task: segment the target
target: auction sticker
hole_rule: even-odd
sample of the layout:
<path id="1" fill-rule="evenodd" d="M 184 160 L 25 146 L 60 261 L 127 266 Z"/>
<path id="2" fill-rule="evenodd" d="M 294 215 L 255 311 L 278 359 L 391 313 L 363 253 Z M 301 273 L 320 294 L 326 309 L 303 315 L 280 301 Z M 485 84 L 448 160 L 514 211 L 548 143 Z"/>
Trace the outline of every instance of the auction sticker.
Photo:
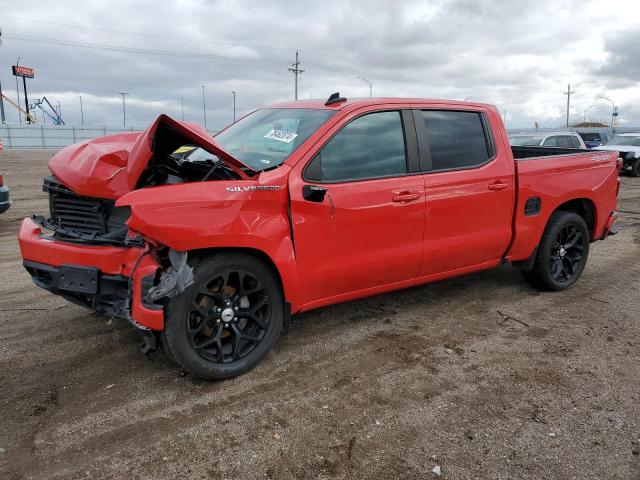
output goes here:
<path id="1" fill-rule="evenodd" d="M 266 138 L 279 141 L 286 143 L 289 143 L 295 139 L 299 134 L 282 130 L 273 129 L 263 136 Z"/>

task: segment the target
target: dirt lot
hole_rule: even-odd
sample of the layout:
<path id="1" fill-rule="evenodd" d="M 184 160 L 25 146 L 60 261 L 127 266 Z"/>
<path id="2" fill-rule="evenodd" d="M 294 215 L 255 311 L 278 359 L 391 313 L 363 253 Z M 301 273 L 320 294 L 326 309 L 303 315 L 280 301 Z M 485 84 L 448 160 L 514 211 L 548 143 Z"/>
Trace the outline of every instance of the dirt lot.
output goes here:
<path id="1" fill-rule="evenodd" d="M 112 323 L 33 286 L 21 265 L 16 235 L 21 217 L 47 210 L 47 200 L 41 189 L 49 152 L 4 152 L 0 168 L 11 187 L 15 204 L 0 220 L 0 479 L 142 478 L 227 479 L 427 479 L 437 464 L 446 479 L 542 479 L 640 479 L 640 179 L 624 177 L 620 205 L 624 215 L 619 236 L 594 244 L 584 278 L 568 292 L 542 294 L 527 287 L 513 268 L 509 267 L 319 310 L 299 316 L 289 334 L 257 369 L 237 379 L 214 384 L 187 377 L 164 358 L 152 363 L 138 352 L 138 334 L 125 325 Z"/>

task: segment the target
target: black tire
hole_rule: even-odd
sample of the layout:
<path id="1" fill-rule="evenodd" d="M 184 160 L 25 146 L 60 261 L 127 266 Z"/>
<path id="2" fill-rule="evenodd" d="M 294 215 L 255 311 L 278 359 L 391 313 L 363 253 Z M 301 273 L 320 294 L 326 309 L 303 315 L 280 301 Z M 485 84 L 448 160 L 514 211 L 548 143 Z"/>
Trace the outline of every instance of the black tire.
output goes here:
<path id="1" fill-rule="evenodd" d="M 640 159 L 635 159 L 631 165 L 630 174 L 634 177 L 639 177 L 640 175 Z"/>
<path id="2" fill-rule="evenodd" d="M 532 270 L 523 272 L 525 280 L 534 287 L 541 290 L 556 291 L 567 289 L 577 281 L 583 272 L 588 258 L 590 241 L 590 236 L 588 228 L 583 218 L 573 212 L 558 211 L 552 215 L 546 227 L 539 245 Z"/>
<path id="3" fill-rule="evenodd" d="M 200 378 L 218 380 L 234 377 L 243 374 L 255 366 L 266 356 L 280 336 L 284 317 L 284 304 L 282 291 L 278 280 L 271 269 L 260 260 L 250 255 L 231 253 L 223 253 L 200 259 L 194 266 L 194 283 L 181 294 L 169 302 L 166 313 L 164 340 L 170 356 L 183 368 Z"/>

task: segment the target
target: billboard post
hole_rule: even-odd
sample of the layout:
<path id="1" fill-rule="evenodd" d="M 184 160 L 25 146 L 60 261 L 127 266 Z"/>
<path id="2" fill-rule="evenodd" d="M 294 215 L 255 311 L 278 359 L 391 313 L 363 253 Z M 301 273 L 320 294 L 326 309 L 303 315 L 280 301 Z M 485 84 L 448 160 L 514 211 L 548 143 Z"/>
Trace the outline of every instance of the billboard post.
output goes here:
<path id="1" fill-rule="evenodd" d="M 34 78 L 34 69 L 32 68 L 16 65 L 12 65 L 12 71 L 14 76 L 23 78 L 24 98 L 25 102 L 26 120 L 28 123 L 32 123 L 30 114 L 29 113 L 29 106 L 27 93 L 26 78 Z"/>

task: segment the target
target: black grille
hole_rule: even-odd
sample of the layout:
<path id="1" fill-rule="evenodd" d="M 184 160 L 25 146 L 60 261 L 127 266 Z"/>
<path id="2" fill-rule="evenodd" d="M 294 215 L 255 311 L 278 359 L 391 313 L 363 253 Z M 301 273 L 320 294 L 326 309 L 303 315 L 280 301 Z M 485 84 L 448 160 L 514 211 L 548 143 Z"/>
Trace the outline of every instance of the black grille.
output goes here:
<path id="1" fill-rule="evenodd" d="M 53 176 L 45 179 L 43 190 L 50 194 L 50 218 L 47 223 L 52 227 L 57 237 L 68 239 L 106 241 L 117 243 L 125 241 L 127 229 L 125 223 L 130 214 L 130 209 L 126 207 L 115 207 L 113 201 L 109 200 L 78 195 L 58 182 Z"/>
<path id="2" fill-rule="evenodd" d="M 59 190 L 55 191 L 50 191 L 51 222 L 64 228 L 87 234 L 95 233 L 99 235 L 105 234 L 107 230 L 106 223 L 105 208 L 102 201 L 97 199 L 77 196 L 69 191 L 65 192 Z"/>

